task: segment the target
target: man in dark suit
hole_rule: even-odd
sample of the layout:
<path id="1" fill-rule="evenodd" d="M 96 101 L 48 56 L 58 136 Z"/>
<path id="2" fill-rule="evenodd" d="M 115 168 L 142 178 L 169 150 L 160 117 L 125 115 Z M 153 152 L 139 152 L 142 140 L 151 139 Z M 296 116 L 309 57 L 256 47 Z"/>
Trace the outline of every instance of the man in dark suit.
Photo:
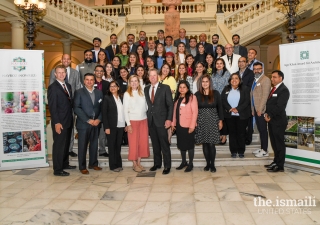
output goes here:
<path id="1" fill-rule="evenodd" d="M 108 52 L 106 51 L 104 50 L 106 49 L 101 48 L 101 39 L 97 37 L 96 36 L 93 40 L 93 48 L 91 50 L 93 54 L 93 62 L 96 63 L 98 62 L 98 54 L 100 51 L 104 51 L 108 60 L 109 61 L 110 61 L 110 57 Z"/>
<path id="2" fill-rule="evenodd" d="M 242 57 L 246 57 L 248 56 L 248 52 L 246 47 L 242 46 L 239 44 L 240 40 L 240 36 L 238 34 L 234 34 L 232 37 L 232 39 L 234 46 L 234 53 L 237 54 L 241 55 Z"/>
<path id="3" fill-rule="evenodd" d="M 156 69 L 150 69 L 149 72 L 149 78 L 151 85 L 147 86 L 144 90 L 145 95 L 148 107 L 147 115 L 148 121 L 149 131 L 152 143 L 153 148 L 154 162 L 154 166 L 150 168 L 150 171 L 154 171 L 161 168 L 162 162 L 162 156 L 163 154 L 164 167 L 163 174 L 169 174 L 171 167 L 171 156 L 170 145 L 168 139 L 168 134 L 167 129 L 170 128 L 173 115 L 173 107 L 172 94 L 169 86 L 162 84 L 158 82 L 158 73 Z"/>
<path id="4" fill-rule="evenodd" d="M 106 52 L 108 52 L 109 58 L 110 56 L 110 61 L 112 61 L 115 55 L 115 54 L 119 53 L 119 45 L 117 43 L 117 35 L 115 34 L 111 34 L 110 36 L 110 40 L 111 44 L 105 48 Z"/>
<path id="5" fill-rule="evenodd" d="M 102 91 L 104 97 L 106 95 L 108 90 L 109 90 L 110 83 L 109 82 L 102 79 L 102 78 L 105 74 L 105 70 L 103 66 L 101 65 L 97 65 L 95 68 L 94 74 L 95 76 L 95 88 L 100 90 L 101 91 Z M 105 149 L 106 145 L 105 143 L 106 141 L 106 134 L 105 134 L 103 125 L 101 122 L 101 127 L 99 133 L 99 146 L 98 150 L 99 156 L 109 157 L 107 156 L 109 156 Z"/>
<path id="6" fill-rule="evenodd" d="M 177 47 L 178 47 L 179 43 L 181 42 L 185 43 L 186 47 L 186 48 L 190 48 L 189 41 L 189 40 L 186 36 L 186 30 L 183 28 L 182 27 L 179 31 L 179 38 L 174 41 L 174 46 Z"/>
<path id="7" fill-rule="evenodd" d="M 213 54 L 216 59 L 216 48 L 219 42 L 219 35 L 217 34 L 213 34 L 212 37 L 212 45 L 207 47 L 206 49 L 205 47 L 205 50 L 207 54 L 209 53 Z"/>
<path id="8" fill-rule="evenodd" d="M 272 71 L 271 82 L 273 87 L 270 93 L 266 104 L 266 108 L 265 121 L 268 122 L 269 135 L 272 147 L 274 151 L 274 158 L 273 162 L 269 165 L 265 166 L 268 172 L 284 172 L 284 166 L 286 150 L 284 139 L 285 131 L 288 123 L 285 109 L 290 96 L 289 90 L 288 89 L 283 82 L 284 76 L 283 72 L 279 70 Z"/>
<path id="9" fill-rule="evenodd" d="M 84 87 L 80 89 L 75 92 L 74 105 L 74 111 L 77 116 L 76 127 L 78 131 L 78 151 L 79 169 L 82 174 L 89 174 L 86 165 L 86 156 L 88 144 L 90 141 L 89 152 L 89 169 L 100 170 L 103 168 L 98 167 L 97 153 L 98 145 L 98 135 L 100 127 L 100 123 L 102 120 L 101 108 L 103 97 L 103 93 L 99 90 L 94 88 L 95 79 L 94 74 L 90 73 L 86 73 L 84 77 Z"/>
<path id="10" fill-rule="evenodd" d="M 66 54 L 63 54 L 62 57 L 61 62 L 65 67 L 67 72 L 66 75 L 65 82 L 71 84 L 72 96 L 74 96 L 75 89 L 76 90 L 80 88 L 81 88 L 80 76 L 78 71 L 70 67 L 71 63 L 71 60 L 70 55 Z M 72 125 L 72 132 L 70 142 L 69 152 L 69 156 L 73 157 L 77 157 L 77 154 L 73 151 L 74 141 L 74 130 Z M 51 85 L 56 79 L 55 73 L 55 69 L 52 69 L 50 76 L 49 85 Z"/>
<path id="11" fill-rule="evenodd" d="M 52 154 L 54 175 L 59 176 L 69 176 L 69 173 L 64 171 L 63 169 L 74 169 L 77 167 L 69 165 L 69 159 L 68 154 L 70 142 L 71 133 L 73 125 L 72 100 L 72 94 L 71 85 L 65 82 L 66 70 L 64 66 L 60 65 L 55 68 L 55 73 L 56 79 L 48 88 L 48 103 L 51 116 L 51 123 L 53 135 L 53 143 Z"/>
<path id="12" fill-rule="evenodd" d="M 139 34 L 139 41 L 135 42 L 134 44 L 136 47 L 140 45 L 141 46 L 144 48 L 144 51 L 148 50 L 148 41 L 146 39 L 146 32 L 144 31 L 140 31 Z"/>
<path id="13" fill-rule="evenodd" d="M 208 36 L 204 33 L 201 33 L 199 36 L 199 43 L 197 45 L 197 49 L 200 43 L 201 44 L 203 45 L 205 49 L 210 48 L 212 48 L 212 44 L 211 44 L 207 42 L 206 43 L 207 37 Z"/>
<path id="14" fill-rule="evenodd" d="M 132 34 L 128 34 L 127 37 L 127 41 L 129 48 L 129 53 L 134 52 L 135 54 L 137 47 L 138 46 L 134 44 L 135 36 Z"/>
<path id="15" fill-rule="evenodd" d="M 236 73 L 239 74 L 242 80 L 242 84 L 246 86 L 251 89 L 253 82 L 255 77 L 253 71 L 248 68 L 247 65 L 247 58 L 245 57 L 240 57 L 238 61 L 239 71 Z M 248 121 L 246 136 L 246 142 L 245 140 L 246 145 L 250 145 L 252 141 L 253 127 L 253 119 L 252 114 Z"/>

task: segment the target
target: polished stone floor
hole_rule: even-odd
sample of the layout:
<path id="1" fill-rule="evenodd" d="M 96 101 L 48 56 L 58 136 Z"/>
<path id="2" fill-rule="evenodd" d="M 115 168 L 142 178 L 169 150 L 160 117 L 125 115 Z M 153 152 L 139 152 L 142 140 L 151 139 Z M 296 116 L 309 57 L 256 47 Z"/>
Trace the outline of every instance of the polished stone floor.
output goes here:
<path id="1" fill-rule="evenodd" d="M 169 175 L 162 175 L 160 169 L 155 173 L 147 173 L 138 175 L 130 168 L 126 168 L 120 173 L 113 172 L 106 168 L 101 171 L 90 171 L 90 175 L 81 175 L 78 170 L 72 170 L 70 177 L 55 177 L 52 173 L 52 168 L 43 168 L 35 170 L 7 171 L 0 172 L 0 224 L 149 224 L 175 224 L 179 225 L 206 224 L 213 224 L 217 225 L 230 224 L 248 225 L 253 224 L 263 225 L 296 224 L 303 225 L 320 224 L 320 175 L 287 168 L 284 173 L 269 174 L 262 166 L 242 166 L 240 167 L 217 167 L 217 173 L 204 172 L 202 168 L 196 168 L 190 173 L 186 173 L 173 169 Z M 278 200 L 302 199 L 311 196 L 315 202 L 316 206 L 260 206 L 254 204 L 254 199 L 260 199 L 258 198 L 274 203 Z"/>

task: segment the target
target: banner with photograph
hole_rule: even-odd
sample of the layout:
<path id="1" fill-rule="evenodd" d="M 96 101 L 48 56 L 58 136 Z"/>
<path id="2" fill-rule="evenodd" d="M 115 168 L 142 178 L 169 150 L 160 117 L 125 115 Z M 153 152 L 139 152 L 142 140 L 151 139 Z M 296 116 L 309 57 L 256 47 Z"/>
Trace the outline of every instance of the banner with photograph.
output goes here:
<path id="1" fill-rule="evenodd" d="M 1 104 L 0 119 L 0 140 L 3 144 L 0 148 L 0 170 L 22 169 L 26 168 L 45 167 L 49 166 L 47 159 L 47 154 L 45 130 L 46 122 L 46 110 L 44 102 L 44 58 L 43 60 L 44 51 L 36 50 L 8 50 L 0 49 L 0 80 L 1 78 L 0 87 Z"/>
<path id="2" fill-rule="evenodd" d="M 288 117 L 288 124 L 285 136 L 286 149 L 286 161 L 302 164 L 315 167 L 320 167 L 320 82 L 320 60 L 319 56 L 320 48 L 320 40 L 316 40 L 314 41 L 310 41 L 287 44 L 280 45 L 280 66 L 285 75 L 284 82 L 290 91 L 290 98 L 286 110 Z"/>

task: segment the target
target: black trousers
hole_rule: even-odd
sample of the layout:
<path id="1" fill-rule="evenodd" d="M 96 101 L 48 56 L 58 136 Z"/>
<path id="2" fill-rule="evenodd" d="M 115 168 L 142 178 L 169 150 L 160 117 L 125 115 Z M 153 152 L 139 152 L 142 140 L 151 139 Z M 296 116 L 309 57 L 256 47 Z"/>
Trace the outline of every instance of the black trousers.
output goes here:
<path id="1" fill-rule="evenodd" d="M 62 129 L 60 134 L 56 133 L 55 128 L 55 127 L 52 123 L 53 141 L 52 155 L 53 165 L 53 169 L 55 173 L 62 172 L 64 167 L 65 168 L 70 165 L 69 164 L 69 152 L 70 140 L 73 127 L 66 128 Z"/>
<path id="2" fill-rule="evenodd" d="M 252 142 L 253 128 L 253 118 L 251 115 L 248 120 L 247 128 L 246 133 L 246 141 L 247 141 L 251 143 Z"/>
<path id="3" fill-rule="evenodd" d="M 89 148 L 89 166 L 98 166 L 98 158 L 97 160 L 98 154 L 98 139 L 100 126 L 90 126 L 89 128 L 85 129 L 78 129 L 78 154 L 79 166 L 79 170 L 83 170 L 87 168 L 86 165 L 86 157 L 88 144 L 90 143 Z"/>
<path id="4" fill-rule="evenodd" d="M 122 167 L 121 148 L 122 141 L 124 130 L 124 128 L 110 128 L 110 134 L 107 134 L 108 147 L 109 157 L 109 166 L 110 170 L 112 170 Z"/>
<path id="5" fill-rule="evenodd" d="M 260 135 L 261 149 L 262 149 L 267 152 L 268 148 L 268 136 L 267 123 L 264 118 L 264 114 L 261 114 L 261 116 L 258 116 L 255 110 L 254 113 L 254 114 L 258 130 Z"/>
<path id="6" fill-rule="evenodd" d="M 162 163 L 162 157 L 163 155 L 164 167 L 167 168 L 171 168 L 171 154 L 170 145 L 168 139 L 168 133 L 164 126 L 160 127 L 156 127 L 156 126 L 153 121 L 149 127 L 149 130 L 150 136 L 152 143 L 154 159 L 154 165 L 157 166 L 161 167 Z"/>
<path id="7" fill-rule="evenodd" d="M 226 122 L 229 132 L 229 148 L 231 153 L 233 153 L 244 154 L 245 150 L 246 132 L 246 127 L 248 123 L 248 119 L 241 120 L 239 116 L 231 116 L 231 118 L 225 118 Z"/>
<path id="8" fill-rule="evenodd" d="M 274 161 L 277 165 L 279 168 L 283 169 L 284 167 L 285 160 L 286 148 L 284 140 L 286 125 L 282 124 L 274 124 L 268 123 L 269 134 L 270 138 L 271 145 L 273 149 L 274 153 Z"/>
<path id="9" fill-rule="evenodd" d="M 220 135 L 228 135 L 228 131 L 229 133 L 227 125 L 225 120 L 221 121 L 223 122 L 223 126 L 221 130 L 220 131 Z"/>

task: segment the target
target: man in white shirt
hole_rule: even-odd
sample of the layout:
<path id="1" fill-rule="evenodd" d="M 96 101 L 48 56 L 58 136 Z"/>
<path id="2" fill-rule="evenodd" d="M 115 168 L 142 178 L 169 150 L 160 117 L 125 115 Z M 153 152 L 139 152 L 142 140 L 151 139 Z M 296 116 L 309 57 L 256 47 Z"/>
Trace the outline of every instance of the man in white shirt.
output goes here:
<path id="1" fill-rule="evenodd" d="M 220 58 L 224 59 L 226 67 L 230 74 L 237 73 L 235 72 L 239 71 L 238 62 L 241 56 L 233 53 L 233 46 L 230 44 L 226 44 L 225 47 L 226 55 L 225 55 Z"/>
<path id="2" fill-rule="evenodd" d="M 155 41 L 153 40 L 149 40 L 148 45 L 148 50 L 145 51 L 145 55 L 148 56 L 153 56 L 155 52 Z"/>
<path id="3" fill-rule="evenodd" d="M 165 41 L 166 45 L 165 48 L 166 52 L 171 52 L 175 54 L 177 51 L 177 47 L 172 45 L 173 38 L 171 37 L 173 36 L 166 36 Z"/>

